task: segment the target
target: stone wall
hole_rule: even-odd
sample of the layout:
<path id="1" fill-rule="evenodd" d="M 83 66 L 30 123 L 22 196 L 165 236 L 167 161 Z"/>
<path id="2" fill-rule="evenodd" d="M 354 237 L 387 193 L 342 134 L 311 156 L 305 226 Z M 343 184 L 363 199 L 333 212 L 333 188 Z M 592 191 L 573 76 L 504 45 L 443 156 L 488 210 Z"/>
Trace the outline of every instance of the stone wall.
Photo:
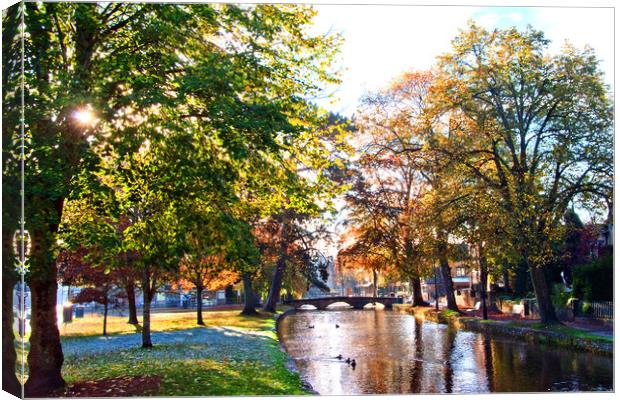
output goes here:
<path id="1" fill-rule="evenodd" d="M 411 307 L 408 311 L 418 318 L 439 323 L 447 324 L 457 329 L 461 329 L 498 335 L 511 337 L 515 339 L 528 341 L 529 342 L 569 347 L 575 349 L 598 353 L 613 356 L 613 342 L 586 338 L 579 338 L 566 333 L 552 331 L 527 327 L 515 326 L 504 322 L 488 320 L 483 320 L 476 318 L 462 316 L 455 312 L 443 310 L 438 312 L 431 308 Z"/>

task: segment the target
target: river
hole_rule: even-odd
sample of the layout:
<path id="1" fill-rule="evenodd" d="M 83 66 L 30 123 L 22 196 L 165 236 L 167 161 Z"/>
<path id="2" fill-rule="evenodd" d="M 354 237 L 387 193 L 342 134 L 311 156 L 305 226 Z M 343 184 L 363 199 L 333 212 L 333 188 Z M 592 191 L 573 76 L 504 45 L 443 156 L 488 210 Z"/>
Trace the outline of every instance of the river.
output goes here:
<path id="1" fill-rule="evenodd" d="M 302 377 L 320 394 L 453 393 L 577 391 L 608 391 L 613 389 L 613 357 L 529 343 L 512 339 L 453 329 L 443 324 L 418 321 L 411 315 L 387 310 L 329 310 L 325 311 L 300 311 L 286 316 L 280 321 L 278 333 L 283 346 L 294 361 Z M 356 359 L 355 368 L 346 363 L 346 358 Z"/>

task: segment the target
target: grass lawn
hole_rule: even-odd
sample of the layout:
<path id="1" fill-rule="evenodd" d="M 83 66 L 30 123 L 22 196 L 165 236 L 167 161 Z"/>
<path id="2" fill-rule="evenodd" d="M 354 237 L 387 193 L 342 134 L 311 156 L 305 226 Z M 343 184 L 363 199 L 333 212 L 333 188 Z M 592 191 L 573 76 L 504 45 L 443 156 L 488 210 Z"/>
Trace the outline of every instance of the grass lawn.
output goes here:
<path id="1" fill-rule="evenodd" d="M 445 309 L 441 311 L 441 313 L 442 315 L 447 318 L 459 317 L 460 316 L 459 312 L 453 310 L 447 309 Z"/>
<path id="2" fill-rule="evenodd" d="M 63 376 L 69 386 L 94 386 L 91 381 L 108 380 L 109 396 L 116 391 L 115 382 L 124 379 L 136 377 L 151 377 L 158 382 L 158 387 L 145 391 L 142 395 L 177 396 L 247 395 L 294 395 L 307 394 L 298 375 L 289 371 L 286 367 L 287 355 L 282 352 L 274 330 L 275 322 L 273 315 L 264 313 L 254 317 L 239 316 L 239 310 L 204 312 L 205 327 L 198 327 L 195 323 L 195 312 L 152 314 L 152 340 L 154 347 L 150 349 L 141 349 L 141 336 L 132 325 L 126 324 L 126 317 L 109 317 L 108 332 L 113 333 L 107 337 L 100 336 L 102 319 L 95 317 L 88 317 L 60 327 L 64 355 Z"/>
<path id="3" fill-rule="evenodd" d="M 241 328 L 254 329 L 272 329 L 272 321 L 264 315 L 260 318 L 239 316 L 240 311 L 203 311 L 204 322 L 209 326 L 222 326 L 229 325 Z M 183 312 L 151 313 L 151 331 L 167 331 L 196 328 L 196 311 L 191 311 Z M 75 319 L 70 323 L 61 323 L 58 328 L 62 337 L 92 336 L 98 336 L 102 334 L 103 326 L 103 318 L 97 314 L 90 314 L 83 318 Z M 140 328 L 133 325 L 127 324 L 127 316 L 112 316 L 108 315 L 107 329 L 108 335 L 134 333 L 139 332 Z M 141 322 L 141 315 L 137 318 Z"/>
<path id="4" fill-rule="evenodd" d="M 594 340 L 611 343 L 613 343 L 613 337 L 598 335 L 589 331 L 575 328 L 559 324 L 546 324 L 538 322 L 536 323 L 520 323 L 516 321 L 508 323 L 510 325 L 519 327 L 523 327 L 547 331 L 555 332 L 571 336 L 575 338 Z"/>

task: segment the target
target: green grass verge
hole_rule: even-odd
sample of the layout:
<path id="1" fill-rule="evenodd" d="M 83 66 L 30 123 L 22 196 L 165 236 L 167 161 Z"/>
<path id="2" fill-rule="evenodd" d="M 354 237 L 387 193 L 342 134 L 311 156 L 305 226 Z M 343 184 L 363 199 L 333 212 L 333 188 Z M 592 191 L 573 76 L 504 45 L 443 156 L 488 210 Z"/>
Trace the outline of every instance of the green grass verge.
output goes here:
<path id="1" fill-rule="evenodd" d="M 104 338 L 93 336 L 96 321 L 87 321 L 81 326 L 85 327 L 81 332 L 75 324 L 71 333 L 66 332 L 62 340 L 66 353 L 62 373 L 68 385 L 80 382 L 111 378 L 133 376 L 161 376 L 160 390 L 152 394 L 159 396 L 272 395 L 302 395 L 310 393 L 303 389 L 299 375 L 286 368 L 287 356 L 280 348 L 275 331 L 275 316 L 264 312 L 257 316 L 249 317 L 239 315 L 239 311 L 204 312 L 205 327 L 196 327 L 195 322 L 195 313 L 175 313 L 171 315 L 158 315 L 153 332 L 167 332 L 169 338 L 187 337 L 188 340 L 166 341 L 153 338 L 154 348 L 144 349 L 137 346 L 102 351 L 96 349 Z M 110 335 L 114 339 L 122 339 L 128 333 L 136 331 L 134 326 L 123 327 L 120 321 L 113 321 L 115 335 Z"/>
<path id="2" fill-rule="evenodd" d="M 451 318 L 459 317 L 461 315 L 457 312 L 452 310 L 446 309 L 442 311 L 441 310 L 441 314 L 448 319 Z"/>
<path id="3" fill-rule="evenodd" d="M 171 346 L 156 346 L 148 351 L 139 348 L 104 356 L 85 357 L 77 360 L 68 360 L 63 369 L 63 375 L 69 385 L 76 382 L 126 376 L 160 376 L 162 380 L 161 386 L 156 395 L 161 396 L 265 395 L 299 395 L 307 393 L 301 389 L 301 382 L 297 374 L 292 373 L 286 369 L 284 354 L 274 345 L 266 344 L 263 354 L 263 360 L 245 360 L 232 352 L 222 357 L 207 357 L 200 359 L 177 356 L 191 349 L 181 345 Z"/>
<path id="4" fill-rule="evenodd" d="M 567 335 L 575 338 L 599 341 L 609 343 L 613 343 L 613 338 L 608 336 L 603 336 L 594 334 L 591 332 L 559 324 L 546 324 L 538 322 L 538 323 L 525 324 L 517 322 L 511 322 L 507 325 L 518 327 L 530 328 L 534 329 L 559 333 Z"/>

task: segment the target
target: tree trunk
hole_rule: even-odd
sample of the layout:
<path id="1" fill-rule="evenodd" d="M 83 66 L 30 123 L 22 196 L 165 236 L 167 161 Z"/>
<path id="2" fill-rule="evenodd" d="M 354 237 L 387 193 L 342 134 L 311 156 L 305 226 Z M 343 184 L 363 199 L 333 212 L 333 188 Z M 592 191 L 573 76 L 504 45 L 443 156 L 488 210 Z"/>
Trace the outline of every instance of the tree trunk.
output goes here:
<path id="1" fill-rule="evenodd" d="M 447 256 L 447 245 L 445 242 L 441 242 L 438 246 L 438 251 L 440 266 L 440 272 L 444 289 L 446 293 L 447 303 L 448 309 L 458 312 L 460 312 L 456 303 L 454 292 L 454 288 L 451 275 L 449 263 Z"/>
<path id="2" fill-rule="evenodd" d="M 150 312 L 151 300 L 149 295 L 147 294 L 148 290 L 144 294 L 143 299 L 144 297 L 143 308 L 143 313 L 142 320 L 143 318 L 142 337 L 142 348 L 151 348 L 152 346 L 150 330 Z"/>
<path id="3" fill-rule="evenodd" d="M 528 279 L 528 264 L 526 260 L 522 260 L 516 265 L 515 272 L 513 282 L 511 282 L 511 286 L 515 295 L 520 297 L 524 297 L 530 289 L 529 286 L 530 279 Z"/>
<path id="4" fill-rule="evenodd" d="M 17 397 L 21 397 L 21 386 L 16 376 L 16 357 L 14 332 L 13 291 L 16 281 L 14 271 L 3 270 L 2 283 L 2 354 L 2 390 L 3 390 Z M 4 260 L 7 264 L 10 260 Z"/>
<path id="5" fill-rule="evenodd" d="M 377 297 L 378 295 L 377 280 L 378 282 L 378 271 L 375 269 L 372 270 L 373 278 L 373 297 Z"/>
<path id="6" fill-rule="evenodd" d="M 503 272 L 504 290 L 506 294 L 508 294 L 512 292 L 512 290 L 510 284 L 509 274 L 508 267 L 507 265 L 503 265 L 503 269 L 502 274 Z"/>
<path id="7" fill-rule="evenodd" d="M 150 312 L 151 300 L 147 298 L 150 297 L 145 292 L 144 296 L 143 309 L 143 314 L 142 318 L 143 322 L 142 333 L 142 348 L 151 348 L 152 346 L 150 327 Z"/>
<path id="8" fill-rule="evenodd" d="M 237 296 L 234 289 L 233 285 L 227 285 L 225 289 L 225 298 L 226 304 L 236 304 L 237 302 Z"/>
<path id="9" fill-rule="evenodd" d="M 107 325 L 108 307 L 107 294 L 106 292 L 106 297 L 104 300 L 104 305 L 103 303 L 104 309 L 103 328 L 103 336 L 107 336 Z"/>
<path id="10" fill-rule="evenodd" d="M 424 301 L 422 294 L 421 284 L 421 280 L 420 277 L 416 277 L 411 279 L 412 291 L 412 305 L 415 306 L 423 306 L 428 305 L 428 302 Z"/>
<path id="11" fill-rule="evenodd" d="M 276 310 L 276 305 L 278 301 L 279 301 L 283 275 L 286 264 L 285 255 L 281 254 L 277 261 L 268 295 L 267 301 L 265 302 L 264 309 L 265 311 L 274 313 Z"/>
<path id="12" fill-rule="evenodd" d="M 252 288 L 251 276 L 250 273 L 245 272 L 242 276 L 243 277 L 244 293 L 244 307 L 241 313 L 243 315 L 256 315 L 257 313 L 256 309 L 258 302 L 255 294 Z"/>
<path id="13" fill-rule="evenodd" d="M 137 314 L 135 294 L 135 286 L 133 283 L 127 285 L 125 289 L 127 294 L 128 302 L 128 310 L 129 316 L 128 323 L 130 324 L 137 325 L 139 322 L 137 318 Z"/>
<path id="14" fill-rule="evenodd" d="M 487 299 L 487 289 L 488 273 L 488 269 L 486 257 L 483 253 L 482 247 L 479 244 L 479 254 L 480 276 L 480 288 L 482 311 L 482 317 L 484 320 L 488 320 Z"/>
<path id="15" fill-rule="evenodd" d="M 546 277 L 543 269 L 539 267 L 532 267 L 530 269 L 530 273 L 535 294 L 542 323 L 560 323 L 556 315 L 551 299 Z"/>
<path id="16" fill-rule="evenodd" d="M 280 238 L 279 248 L 279 255 L 273 275 L 272 280 L 267 299 L 263 308 L 264 310 L 272 313 L 276 311 L 276 305 L 280 298 L 280 293 L 284 271 L 286 267 L 286 263 L 288 244 L 287 226 L 288 220 L 285 213 L 280 224 L 280 230 L 279 234 Z"/>
<path id="17" fill-rule="evenodd" d="M 204 289 L 201 285 L 197 285 L 196 288 L 197 296 L 196 300 L 197 310 L 197 324 L 200 325 L 205 325 L 202 314 L 202 294 Z"/>
<path id="18" fill-rule="evenodd" d="M 20 398 L 22 394 L 21 385 L 16 375 L 16 358 L 14 329 L 13 290 L 19 278 L 15 268 L 14 263 L 21 253 L 15 254 L 13 250 L 13 235 L 20 225 L 18 220 L 20 213 L 21 202 L 17 201 L 17 188 L 21 186 L 21 177 L 15 169 L 9 167 L 8 160 L 14 158 L 7 153 L 3 153 L 2 198 L 3 209 L 2 214 L 2 390 Z M 18 55 L 24 56 L 21 50 L 21 41 L 15 40 L 16 36 L 21 30 L 21 4 L 6 8 L 2 23 L 3 43 L 3 63 L 2 84 L 4 88 L 8 88 L 12 74 L 20 67 L 20 63 L 8 63 L 15 55 L 15 62 Z M 2 115 L 8 117 L 2 122 L 10 120 L 8 110 L 13 109 L 17 112 L 17 104 L 7 98 L 8 91 L 3 91 L 3 104 L 7 113 Z M 5 150 L 8 146 L 13 133 L 8 124 L 2 123 L 2 142 Z"/>
<path id="19" fill-rule="evenodd" d="M 29 370 L 29 375 L 25 385 L 25 393 L 26 397 L 46 396 L 51 391 L 65 386 L 65 382 L 61 374 L 62 365 L 64 360 L 57 323 L 56 303 L 57 299 L 56 267 L 52 262 L 48 268 L 52 269 L 45 274 L 46 279 L 29 281 L 29 286 L 31 290 L 31 322 L 30 350 L 27 358 Z"/>
<path id="20" fill-rule="evenodd" d="M 142 333 L 142 348 L 152 348 L 150 326 L 150 313 L 151 303 L 153 296 L 154 292 L 151 288 L 151 277 L 149 267 L 144 272 L 142 283 L 143 299 L 143 314 L 142 318 L 143 322 Z"/>

